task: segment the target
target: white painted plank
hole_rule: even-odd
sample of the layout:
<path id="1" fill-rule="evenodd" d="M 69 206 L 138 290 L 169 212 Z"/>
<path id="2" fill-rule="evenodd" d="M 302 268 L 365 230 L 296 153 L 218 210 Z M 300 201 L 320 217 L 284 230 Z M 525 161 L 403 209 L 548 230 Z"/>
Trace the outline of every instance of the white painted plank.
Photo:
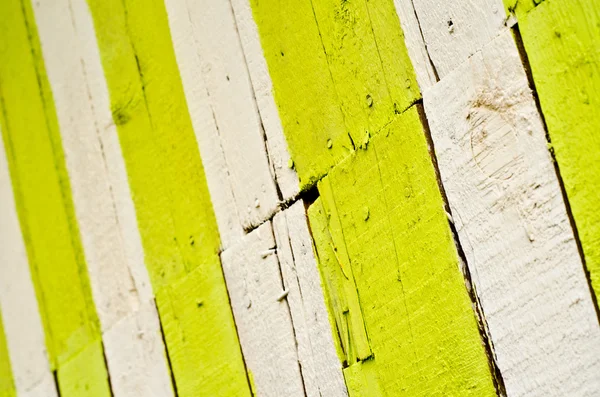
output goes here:
<path id="1" fill-rule="evenodd" d="M 17 390 L 17 397 L 53 397 L 58 396 L 56 389 L 56 386 L 53 374 L 49 373 L 43 378 L 44 379 L 30 390 L 22 391 Z"/>
<path id="2" fill-rule="evenodd" d="M 34 11 L 39 32 L 43 55 L 56 109 L 77 219 L 95 303 L 103 334 L 112 340 L 127 337 L 130 331 L 119 322 L 137 311 L 144 302 L 151 302 L 153 297 L 148 275 L 143 259 L 143 252 L 125 167 L 110 109 L 110 104 L 91 16 L 85 0 L 58 0 L 51 2 L 34 2 Z M 137 366 L 127 373 L 111 373 L 111 377 L 127 375 L 127 385 L 113 384 L 113 392 L 117 397 L 138 395 L 135 390 L 147 387 L 147 374 L 152 372 L 154 384 L 158 389 L 171 390 L 171 377 L 162 357 L 162 364 L 143 350 L 148 343 L 147 339 L 133 339 L 131 349 L 111 349 L 108 361 L 113 362 L 135 362 Z M 159 322 L 156 311 L 140 314 L 151 329 Z M 160 335 L 152 340 L 155 345 L 163 345 Z"/>
<path id="3" fill-rule="evenodd" d="M 289 166 L 291 160 L 278 111 L 273 94 L 273 88 L 266 61 L 261 46 L 257 27 L 252 15 L 249 0 L 230 0 L 234 13 L 237 27 L 244 52 L 247 66 L 251 79 L 258 107 L 267 139 L 268 153 L 275 171 L 277 182 L 284 201 L 288 201 L 299 194 L 299 182 L 296 172 Z"/>
<path id="4" fill-rule="evenodd" d="M 399 17 L 404 36 L 406 46 L 413 65 L 421 93 L 437 82 L 436 74 L 429 56 L 413 4 L 413 0 L 394 0 L 394 4 Z"/>
<path id="5" fill-rule="evenodd" d="M 224 251 L 221 255 L 223 268 L 242 350 L 247 367 L 256 390 L 257 395 L 265 397 L 294 396 L 304 396 L 302 377 L 300 371 L 293 327 L 287 302 L 283 293 L 283 288 L 279 264 L 274 250 L 275 244 L 271 223 L 266 222 L 243 238 L 239 244 Z"/>
<path id="6" fill-rule="evenodd" d="M 229 178 L 217 180 L 214 176 L 208 180 L 214 183 L 229 183 L 241 225 L 245 229 L 261 224 L 274 213 L 278 205 L 277 193 L 267 155 L 262 127 L 230 4 L 227 0 L 203 0 L 199 1 L 183 0 L 166 0 L 166 4 L 178 64 L 182 70 L 181 76 L 188 103 L 193 102 L 203 89 L 207 91 L 209 107 L 217 127 L 197 132 L 200 148 L 209 140 L 220 141 Z M 195 130 L 206 124 L 207 111 L 191 112 Z M 221 197 L 213 195 L 213 202 L 219 202 Z M 221 217 L 222 213 L 217 213 L 217 218 Z M 215 170 L 221 174 L 223 170 Z"/>
<path id="7" fill-rule="evenodd" d="M 111 385 L 116 396 L 173 396 L 174 392 L 169 378 L 165 380 L 165 375 L 170 373 L 161 334 L 157 311 L 153 300 L 142 305 L 138 311 L 125 318 L 104 334 L 103 339 L 108 368 L 111 375 Z"/>
<path id="8" fill-rule="evenodd" d="M 482 48 L 500 33 L 504 27 L 505 13 L 502 0 L 468 0 L 450 1 L 428 0 L 412 0 L 424 39 L 428 53 L 440 78 L 442 78 L 465 61 L 473 54 Z"/>
<path id="9" fill-rule="evenodd" d="M 321 280 L 315 259 L 303 201 L 299 200 L 289 208 L 274 217 L 273 224 L 284 287 L 288 292 L 287 298 L 293 322 L 298 348 L 298 355 L 306 391 L 308 397 L 330 396 L 335 397 L 348 395 L 342 372 L 341 364 L 336 352 L 333 339 L 332 328 L 325 303 Z"/>
<path id="10" fill-rule="evenodd" d="M 229 247 L 242 237 L 244 233 L 234 198 L 232 184 L 217 127 L 216 120 L 209 103 L 208 92 L 201 74 L 201 64 L 194 36 L 193 26 L 190 22 L 185 2 L 179 1 L 165 1 L 166 5 L 173 44 L 184 89 L 189 113 L 198 144 L 218 227 L 223 248 Z"/>
<path id="11" fill-rule="evenodd" d="M 0 135 L 0 306 L 9 355 L 15 384 L 18 395 L 25 395 L 35 388 L 46 397 L 57 396 L 52 374 L 49 365 L 45 344 L 45 338 L 35 292 L 31 278 L 27 255 L 18 219 L 12 187 L 4 145 Z"/>
<path id="12" fill-rule="evenodd" d="M 509 396 L 600 396 L 600 330 L 594 307 L 545 138 L 545 132 L 530 91 L 517 49 L 509 31 L 504 33 L 425 93 L 424 100 L 441 175 L 453 216 L 490 332 L 498 363 Z"/>

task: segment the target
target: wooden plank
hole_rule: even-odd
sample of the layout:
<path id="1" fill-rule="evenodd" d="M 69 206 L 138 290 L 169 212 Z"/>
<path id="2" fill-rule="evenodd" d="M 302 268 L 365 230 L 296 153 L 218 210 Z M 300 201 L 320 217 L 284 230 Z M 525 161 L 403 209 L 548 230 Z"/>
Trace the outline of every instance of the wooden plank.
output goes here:
<path id="1" fill-rule="evenodd" d="M 600 22 L 600 2 L 571 0 L 560 2 L 546 0 L 524 17 L 519 17 L 519 26 L 547 127 L 553 150 L 575 222 L 595 295 L 600 299 L 600 176 L 597 171 L 600 160 L 600 142 L 598 135 L 600 116 L 596 110 L 600 104 L 600 55 L 597 50 L 600 37 L 597 27 Z"/>
<path id="2" fill-rule="evenodd" d="M 314 255 L 303 201 L 299 200 L 289 208 L 275 215 L 273 225 L 284 288 L 288 292 L 287 298 L 297 343 L 299 361 L 307 396 L 347 396 L 347 390 L 343 378 L 341 365 L 334 344 L 331 324 L 329 320 L 319 273 Z"/>
<path id="3" fill-rule="evenodd" d="M 5 397 L 16 397 L 16 391 L 13 374 L 9 358 L 9 354 L 7 346 L 7 342 L 2 321 L 1 311 L 0 314 L 0 396 Z"/>
<path id="4" fill-rule="evenodd" d="M 502 0 L 466 0 L 447 2 L 441 2 L 434 0 L 413 0 L 414 7 L 420 27 L 422 31 L 427 50 L 439 77 L 442 78 L 463 63 L 472 55 L 496 37 L 504 29 L 505 14 Z"/>
<path id="5" fill-rule="evenodd" d="M 31 4 L 14 0 L 2 2 L 0 8 L 3 17 L 0 22 L 0 55 L 5 61 L 0 64 L 1 124 L 17 209 L 46 336 L 46 343 L 52 368 L 60 372 L 63 365 L 76 355 L 99 341 L 100 335 L 98 320 L 92 299 L 85 262 L 71 198 L 71 193 L 52 96 L 44 67 Z M 105 376 L 106 370 L 101 354 L 88 358 L 85 366 L 79 371 L 82 380 Z M 99 387 L 90 391 L 98 395 L 110 395 L 110 389 Z M 68 390 L 69 379 L 64 384 Z"/>
<path id="6" fill-rule="evenodd" d="M 100 396 L 112 396 L 104 360 L 102 343 L 98 341 L 89 345 L 59 368 L 57 374 L 57 378 L 61 396 L 93 397 Z"/>
<path id="7" fill-rule="evenodd" d="M 143 285 L 145 299 L 152 298 L 147 273 L 143 262 L 128 262 L 113 192 L 113 185 L 127 183 L 126 175 L 120 175 L 113 181 L 108 171 L 111 167 L 107 162 L 103 141 L 109 134 L 114 136 L 116 129 L 112 124 L 106 85 L 98 97 L 94 96 L 89 83 L 104 82 L 92 24 L 86 2 L 67 0 L 34 4 L 34 11 L 40 35 L 42 53 L 53 95 L 73 198 L 74 206 L 99 319 L 103 330 L 108 330 L 120 320 L 139 308 L 141 299 L 136 286 Z M 120 157 L 120 148 L 108 145 L 118 151 L 112 158 Z M 101 75 L 89 75 L 88 66 L 93 64 L 91 70 Z M 136 280 L 134 275 L 143 275 L 143 280 Z M 128 191 L 127 187 L 114 190 Z M 136 272 L 129 269 L 137 266 Z M 95 47 L 96 52 L 88 50 Z"/>
<path id="8" fill-rule="evenodd" d="M 135 216 L 128 215 L 122 220 L 117 208 L 122 203 L 126 204 L 121 211 L 131 212 L 133 208 L 120 148 L 117 143 L 116 129 L 111 119 L 110 107 L 92 22 L 86 2 L 81 0 L 34 4 L 34 8 L 48 77 L 53 93 L 77 219 L 95 301 L 107 351 L 107 360 L 113 380 L 113 392 L 118 395 L 133 396 L 144 390 L 160 390 L 163 396 L 172 395 L 171 377 L 162 351 L 164 347 L 160 333 L 157 312 L 147 307 L 152 297 L 148 274 L 141 256 L 135 255 L 135 261 L 128 261 L 128 244 L 136 252 L 141 244 Z M 134 317 L 145 334 L 144 338 L 128 337 L 135 331 Z M 108 160 L 116 160 L 114 167 Z M 150 346 L 154 348 L 148 352 L 144 351 Z M 124 241 L 127 236 L 132 242 Z M 144 311 L 134 315 L 139 309 Z"/>
<path id="9" fill-rule="evenodd" d="M 167 0 L 166 4 L 171 29 L 181 41 L 173 40 L 178 62 L 187 73 L 182 75 L 182 80 L 189 104 L 195 92 L 207 94 L 210 110 L 191 115 L 203 116 L 193 121 L 197 131 L 207 123 L 206 116 L 213 118 L 216 126 L 198 134 L 200 147 L 207 141 L 220 141 L 227 169 L 228 178 L 219 181 L 230 186 L 242 229 L 247 229 L 257 226 L 272 215 L 278 206 L 278 198 L 266 151 L 262 125 L 255 101 L 251 83 L 231 7 L 228 0 L 183 1 Z M 213 196 L 214 202 L 220 202 L 222 198 Z M 218 178 L 211 178 L 215 183 Z"/>
<path id="10" fill-rule="evenodd" d="M 550 154 L 547 149 L 544 128 L 537 111 L 511 32 L 507 31 L 425 93 L 424 99 L 441 175 L 458 232 L 484 313 L 508 395 L 519 396 L 542 395 L 546 396 L 597 395 L 600 391 L 600 330 Z"/>
<path id="11" fill-rule="evenodd" d="M 245 368 L 231 308 L 228 299 L 219 257 L 215 255 L 211 262 L 199 267 L 184 278 L 163 289 L 157 296 L 157 303 L 171 363 L 177 386 L 178 397 L 188 396 L 193 397 L 203 393 L 228 397 L 248 397 L 252 395 Z"/>
<path id="12" fill-rule="evenodd" d="M 228 249 L 221 254 L 221 259 L 245 361 L 257 395 L 262 396 L 305 396 L 292 320 L 284 292 L 280 269 L 275 249 L 275 242 L 271 222 L 266 222 L 244 237 L 239 244 Z"/>
<path id="13" fill-rule="evenodd" d="M 394 0 L 396 11 L 399 17 L 404 37 L 404 41 L 411 61 L 413 65 L 421 93 L 438 81 L 437 73 L 429 56 L 419 22 L 413 4 L 413 0 Z"/>
<path id="14" fill-rule="evenodd" d="M 282 122 L 279 115 L 273 92 L 273 85 L 261 45 L 257 27 L 253 17 L 250 2 L 245 0 L 230 0 L 235 18 L 235 26 L 239 35 L 245 58 L 245 62 L 251 79 L 255 97 L 265 134 L 267 138 L 267 148 L 271 164 L 274 170 L 277 184 L 283 200 L 287 201 L 297 196 L 299 189 L 299 183 L 298 176 L 294 170 L 294 165 L 289 153 L 288 146 L 283 131 Z"/>
<path id="15" fill-rule="evenodd" d="M 392 0 L 379 0 L 367 2 L 343 2 L 328 0 L 284 3 L 260 0 L 251 2 L 273 84 L 276 99 L 291 154 L 300 179 L 301 188 L 311 186 L 333 166 L 352 152 L 355 147 L 363 145 L 368 136 L 375 134 L 402 111 L 419 98 L 418 88 L 403 40 L 402 33 Z"/>
<path id="16" fill-rule="evenodd" d="M 309 209 L 308 213 L 328 303 L 341 341 L 346 358 L 344 373 L 350 396 L 404 394 L 408 395 L 481 396 L 495 396 L 496 392 L 475 316 L 459 265 L 459 261 L 417 109 L 412 106 L 370 141 L 366 147 L 336 167 L 318 184 L 320 197 Z M 351 352 L 357 349 L 357 321 L 348 322 L 347 315 L 361 318 L 368 337 L 367 344 L 373 355 L 364 358 Z M 359 311 L 344 305 L 344 299 L 352 298 L 351 293 L 358 295 Z M 355 291 L 339 288 L 343 280 L 352 277 L 355 281 Z"/>
<path id="17" fill-rule="evenodd" d="M 182 321 L 181 330 L 192 335 L 211 335 L 211 338 L 186 338 L 172 332 L 180 332 L 178 327 L 167 328 L 169 320 L 163 319 L 169 357 L 173 354 L 174 377 L 179 396 L 196 396 L 200 392 L 210 395 L 219 394 L 221 385 L 229 383 L 242 386 L 233 395 L 243 395 L 248 388 L 244 365 L 240 355 L 234 324 L 223 320 L 232 317 L 221 269 L 218 260 L 219 236 L 197 143 L 190 118 L 170 36 L 167 13 L 162 2 L 142 2 L 135 0 L 89 1 L 108 88 L 113 119 L 116 125 L 135 207 L 147 267 L 156 296 L 160 316 L 165 318 L 171 305 L 175 316 L 196 305 L 195 298 L 186 294 L 176 295 L 177 299 L 169 299 L 166 292 L 172 286 L 193 279 L 194 272 L 207 276 L 213 284 L 211 304 L 216 312 L 223 312 L 222 317 L 209 317 L 201 321 L 189 319 Z M 198 368 L 218 368 L 227 361 L 232 369 L 206 378 L 198 378 Z M 176 362 L 185 348 L 193 352 L 194 366 L 181 365 Z"/>
<path id="18" fill-rule="evenodd" d="M 170 370 L 167 364 L 165 349 L 162 339 L 159 320 L 154 301 L 145 303 L 135 312 L 123 319 L 109 330 L 104 333 L 103 338 L 107 364 L 111 378 L 111 386 L 116 396 L 174 396 Z"/>
<path id="19" fill-rule="evenodd" d="M 37 386 L 41 395 L 52 397 L 57 395 L 46 351 L 43 328 L 35 292 L 27 259 L 27 253 L 20 226 L 12 188 L 3 140 L 0 139 L 0 216 L 0 264 L 0 307 L 3 315 L 2 319 L 16 391 L 21 395 L 27 395 L 29 391 Z"/>

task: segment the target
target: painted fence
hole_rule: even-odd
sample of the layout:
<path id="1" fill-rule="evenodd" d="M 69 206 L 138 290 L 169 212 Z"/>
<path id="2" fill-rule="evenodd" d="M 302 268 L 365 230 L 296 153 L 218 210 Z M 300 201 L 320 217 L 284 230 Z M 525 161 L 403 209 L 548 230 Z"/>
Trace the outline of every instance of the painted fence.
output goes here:
<path id="1" fill-rule="evenodd" d="M 600 0 L 380 0 L 2 0 L 0 8 L 0 396 L 62 397 L 197 396 L 600 396 L 600 166 Z"/>

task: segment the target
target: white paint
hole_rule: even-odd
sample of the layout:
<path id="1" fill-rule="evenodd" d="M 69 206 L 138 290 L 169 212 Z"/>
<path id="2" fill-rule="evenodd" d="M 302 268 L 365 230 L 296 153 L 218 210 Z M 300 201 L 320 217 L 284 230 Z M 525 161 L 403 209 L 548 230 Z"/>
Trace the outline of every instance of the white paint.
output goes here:
<path id="1" fill-rule="evenodd" d="M 54 397 L 58 396 L 56 389 L 56 386 L 54 378 L 52 374 L 48 373 L 39 384 L 38 384 L 31 389 L 30 390 L 22 391 L 17 390 L 17 397 Z"/>
<path id="2" fill-rule="evenodd" d="M 280 118 L 273 94 L 273 88 L 267 65 L 261 45 L 257 26 L 253 18 L 249 0 L 230 0 L 236 20 L 236 24 L 245 56 L 247 66 L 251 79 L 258 107 L 267 139 L 268 153 L 275 171 L 277 182 L 284 201 L 288 201 L 299 193 L 299 182 L 296 172 L 289 167 L 290 157 Z"/>
<path id="3" fill-rule="evenodd" d="M 0 133 L 0 273 L 0 309 L 15 386 L 18 395 L 36 395 L 28 391 L 35 389 L 38 395 L 49 397 L 57 396 L 45 346 L 45 338 L 35 292 L 31 277 L 26 250 L 21 231 L 15 204 L 4 144 Z"/>
<path id="4" fill-rule="evenodd" d="M 530 91 L 517 49 L 509 31 L 504 33 L 425 93 L 424 100 L 441 175 L 458 232 L 489 329 L 497 360 L 509 396 L 600 396 L 600 330 L 594 307 L 545 138 L 545 132 Z"/>
<path id="5" fill-rule="evenodd" d="M 421 92 L 422 92 L 437 82 L 434 69 L 428 53 L 413 4 L 413 0 L 394 0 L 394 4 L 399 17 L 404 36 L 404 40 L 408 51 L 409 56 L 413 64 L 416 76 Z"/>
<path id="6" fill-rule="evenodd" d="M 257 395 L 265 397 L 294 396 L 304 396 L 302 377 L 300 371 L 292 321 L 286 299 L 279 299 L 283 292 L 282 280 L 276 253 L 264 254 L 276 246 L 270 221 L 266 222 L 243 238 L 239 244 L 228 249 L 221 254 L 222 263 L 241 346 L 247 368 L 251 374 Z"/>
<path id="7" fill-rule="evenodd" d="M 141 304 L 152 300 L 152 291 L 143 258 L 143 252 L 134 209 L 117 133 L 110 110 L 109 94 L 105 81 L 91 15 L 85 0 L 58 0 L 51 2 L 34 2 L 34 9 L 45 65 L 53 95 L 80 234 L 87 265 L 94 300 L 104 336 L 114 339 L 127 338 L 129 330 L 119 322 L 139 310 Z M 128 379 L 127 386 L 122 389 L 114 383 L 115 396 L 133 396 L 139 394 L 129 391 L 146 388 L 148 374 L 153 373 L 153 385 L 161 384 L 164 391 L 170 388 L 171 380 L 168 368 L 157 371 L 157 357 L 143 351 L 149 342 L 162 346 L 162 338 L 154 332 L 145 339 L 133 339 L 131 349 L 111 349 L 108 361 L 113 362 L 136 362 L 128 373 L 111 373 L 111 377 L 126 375 Z M 158 319 L 157 312 L 153 311 L 139 316 L 147 323 L 141 328 L 157 330 Z"/>
<path id="8" fill-rule="evenodd" d="M 300 200 L 284 211 L 279 213 L 274 217 L 273 224 L 281 270 L 294 327 L 298 348 L 298 355 L 306 391 L 308 397 L 330 396 L 335 397 L 348 395 L 343 376 L 340 361 L 336 352 L 332 335 L 332 327 L 329 320 L 319 273 L 312 246 L 312 240 L 309 231 L 303 202 Z"/>
<path id="9" fill-rule="evenodd" d="M 230 4 L 225 0 L 181 0 L 167 0 L 166 3 L 177 61 L 180 68 L 184 90 L 203 159 L 207 159 L 205 168 L 224 247 L 230 246 L 239 234 L 239 226 L 245 229 L 261 224 L 274 213 L 278 205 L 278 198 L 266 151 L 261 122 L 256 105 L 252 88 Z"/>
<path id="10" fill-rule="evenodd" d="M 429 0 L 412 0 L 416 14 L 428 53 L 440 78 L 442 78 L 465 61 L 473 54 L 495 38 L 504 29 L 505 13 L 502 0 L 469 0 L 449 1 Z M 417 52 L 411 42 L 409 46 L 409 53 L 417 70 L 422 65 L 418 58 L 413 58 L 413 53 Z M 406 13 L 411 12 L 407 8 L 408 0 L 396 0 L 397 4 L 402 1 L 399 7 Z M 417 21 L 406 20 L 403 27 L 406 33 L 419 27 L 404 28 L 407 23 L 413 24 Z M 425 73 L 425 71 L 416 71 L 417 75 Z"/>
<path id="11" fill-rule="evenodd" d="M 111 329 L 104 334 L 103 339 L 108 368 L 111 375 L 111 386 L 115 396 L 173 396 L 174 394 L 169 378 L 167 383 L 164 378 L 165 374 L 169 374 L 165 349 L 163 344 L 157 312 L 153 300 L 142 305 L 139 311 L 122 320 Z M 133 372 L 137 376 L 132 376 Z"/>

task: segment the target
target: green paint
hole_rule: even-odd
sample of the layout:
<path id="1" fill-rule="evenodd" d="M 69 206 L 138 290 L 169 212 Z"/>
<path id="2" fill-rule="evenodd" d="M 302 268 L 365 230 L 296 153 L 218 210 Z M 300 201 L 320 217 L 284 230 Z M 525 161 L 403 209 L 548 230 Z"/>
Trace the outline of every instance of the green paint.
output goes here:
<path id="1" fill-rule="evenodd" d="M 496 393 L 477 323 L 465 285 L 457 254 L 417 109 L 413 106 L 369 141 L 369 145 L 335 167 L 318 185 L 320 197 L 309 209 L 309 218 L 328 306 L 333 315 L 334 334 L 339 336 L 338 351 L 346 362 L 344 373 L 351 395 L 492 396 Z M 361 350 L 367 343 L 373 355 L 365 360 L 353 352 Z M 355 285 L 355 290 L 345 287 L 352 279 Z M 364 207 L 369 208 L 369 216 L 365 218 Z M 367 340 L 361 339 L 365 328 Z"/>
<path id="2" fill-rule="evenodd" d="M 95 397 L 112 396 L 106 370 L 104 364 L 103 348 L 101 342 L 98 341 L 87 346 L 86 349 L 61 366 L 58 371 L 58 382 L 61 392 L 61 396 L 86 397 Z"/>
<path id="3" fill-rule="evenodd" d="M 600 175 L 598 171 L 600 162 L 600 68 L 600 0 L 546 0 L 528 13 L 520 16 L 518 22 L 553 149 L 569 201 L 595 294 L 600 299 Z"/>
<path id="4" fill-rule="evenodd" d="M 6 337 L 4 332 L 1 313 L 0 314 L 0 397 L 16 397 L 16 392 L 12 373 L 6 341 Z"/>
<path id="5" fill-rule="evenodd" d="M 147 265 L 155 292 L 179 396 L 215 395 L 232 396 L 249 395 L 249 387 L 218 255 L 219 236 L 196 140 L 190 119 L 170 36 L 166 11 L 162 1 L 122 0 L 89 0 L 109 92 L 114 122 L 117 128 L 134 202 Z M 198 307 L 198 299 L 204 302 Z"/>
<path id="6" fill-rule="evenodd" d="M 236 330 L 232 315 L 227 305 L 227 293 L 220 267 L 219 257 L 215 256 L 212 264 L 197 269 L 184 279 L 162 290 L 157 296 L 158 306 L 174 373 L 177 375 L 178 396 L 196 396 L 200 394 L 224 396 L 250 396 L 250 390 L 246 376 L 242 355 L 237 340 Z"/>
<path id="7" fill-rule="evenodd" d="M 413 70 L 404 45 L 402 33 L 392 0 L 351 1 L 347 0 L 302 0 L 298 2 L 282 2 L 274 0 L 250 0 L 274 87 L 274 93 L 290 151 L 303 188 L 310 187 L 332 167 L 363 143 L 365 133 L 375 134 L 392 121 L 396 114 L 406 109 L 420 97 Z"/>
<path id="8" fill-rule="evenodd" d="M 6 0 L 0 3 L 0 88 L 0 120 L 19 218 L 46 336 L 46 343 L 52 368 L 61 368 L 64 363 L 100 338 L 99 326 L 92 299 L 86 267 L 75 217 L 70 188 L 51 91 L 45 71 L 31 5 L 28 1 Z M 91 357 L 89 362 L 106 372 L 104 361 L 97 357 Z"/>

